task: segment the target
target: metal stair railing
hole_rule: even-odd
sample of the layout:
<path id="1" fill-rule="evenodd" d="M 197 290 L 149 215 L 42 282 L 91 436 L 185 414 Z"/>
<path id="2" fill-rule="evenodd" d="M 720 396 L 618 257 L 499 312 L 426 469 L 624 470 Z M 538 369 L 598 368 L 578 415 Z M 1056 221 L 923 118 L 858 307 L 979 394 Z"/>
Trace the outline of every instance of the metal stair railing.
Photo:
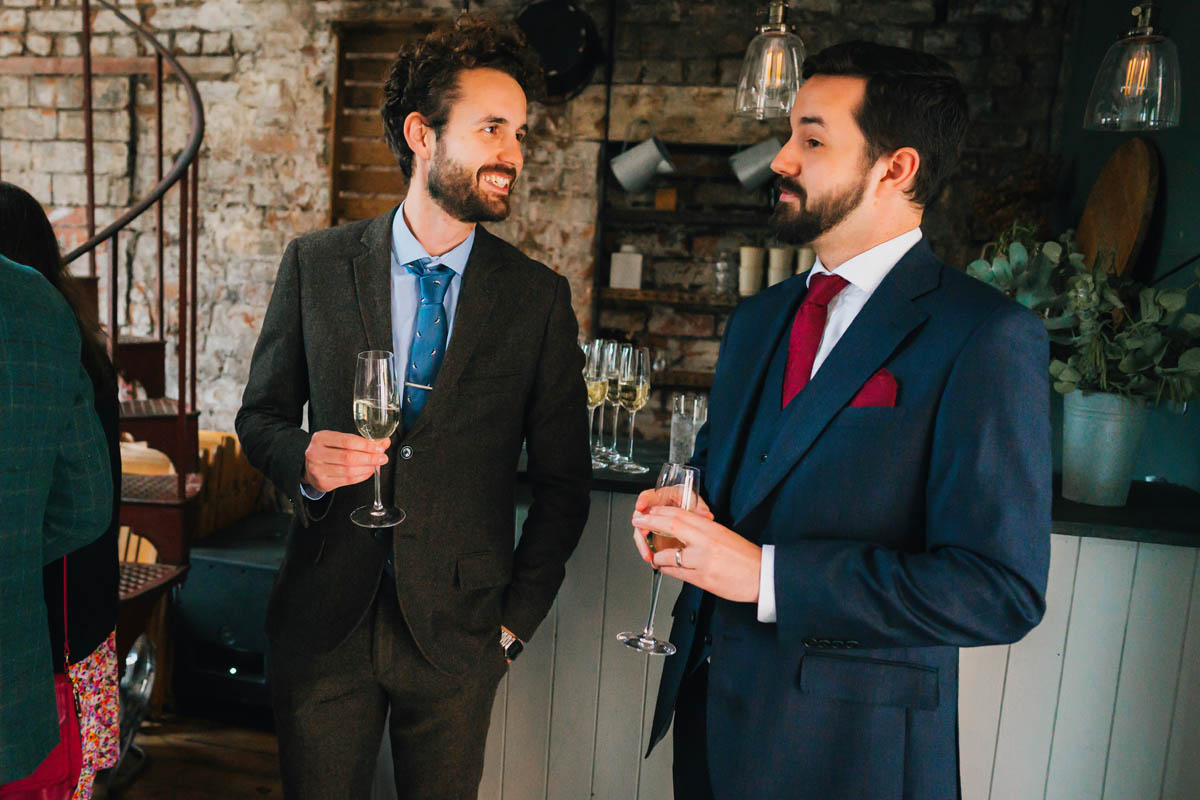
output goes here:
<path id="1" fill-rule="evenodd" d="M 132 222 L 154 207 L 156 219 L 157 252 L 156 323 L 158 339 L 165 342 L 165 206 L 167 192 L 179 184 L 179 276 L 177 360 L 178 398 L 175 407 L 175 459 L 177 471 L 177 498 L 186 499 L 186 473 L 195 462 L 185 454 L 196 449 L 195 433 L 187 417 L 196 411 L 196 371 L 198 194 L 200 149 L 204 134 L 204 113 L 200 95 L 191 76 L 157 38 L 108 0 L 93 0 L 129 27 L 155 51 L 155 80 L 156 184 L 151 191 L 100 232 L 96 233 L 91 41 L 92 25 L 92 0 L 81 0 L 84 126 L 88 240 L 65 256 L 64 263 L 70 264 L 87 254 L 90 276 L 97 277 L 96 250 L 106 242 L 109 250 L 107 329 L 109 356 L 118 365 L 120 343 L 118 314 L 119 236 Z M 163 98 L 164 63 L 184 87 L 191 112 L 190 135 L 185 146 L 164 176 Z"/>

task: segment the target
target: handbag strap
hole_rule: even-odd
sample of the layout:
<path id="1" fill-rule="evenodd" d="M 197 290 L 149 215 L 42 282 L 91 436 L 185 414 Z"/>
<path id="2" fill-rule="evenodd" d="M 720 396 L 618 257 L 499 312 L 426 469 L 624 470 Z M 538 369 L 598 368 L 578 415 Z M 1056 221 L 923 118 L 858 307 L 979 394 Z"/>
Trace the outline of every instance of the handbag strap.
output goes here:
<path id="1" fill-rule="evenodd" d="M 63 556 L 63 615 L 64 637 L 63 643 L 64 663 L 64 674 L 69 674 L 69 640 L 67 608 L 68 591 L 67 588 L 67 556 Z"/>

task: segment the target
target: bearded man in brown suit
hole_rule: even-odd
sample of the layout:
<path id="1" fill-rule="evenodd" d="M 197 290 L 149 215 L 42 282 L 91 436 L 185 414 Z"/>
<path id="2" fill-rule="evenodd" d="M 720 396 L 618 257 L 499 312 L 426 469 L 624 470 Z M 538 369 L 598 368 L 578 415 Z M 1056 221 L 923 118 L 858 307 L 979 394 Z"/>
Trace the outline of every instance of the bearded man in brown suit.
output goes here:
<path id="1" fill-rule="evenodd" d="M 516 30 L 464 16 L 452 28 L 401 49 L 387 82 L 383 115 L 388 141 L 410 183 L 404 204 L 380 217 L 299 237 L 286 249 L 255 353 L 236 425 L 249 458 L 293 499 L 297 517 L 269 608 L 270 674 L 285 792 L 289 798 L 360 798 L 368 795 L 378 747 L 388 713 L 397 787 L 402 798 L 474 798 L 478 790 L 490 710 L 499 678 L 549 610 L 586 519 L 590 473 L 581 354 L 567 280 L 492 235 L 477 223 L 505 219 L 523 163 L 527 96 L 541 81 L 536 63 Z M 404 381 L 403 422 L 392 439 L 374 442 L 355 435 L 352 408 L 356 354 L 368 350 L 392 350 Z M 386 498 L 408 513 L 401 525 L 373 531 L 351 523 L 351 511 L 374 500 L 370 478 L 380 464 Z M 523 443 L 533 499 L 519 542 L 515 544 L 515 480 Z M 425 377 L 414 381 L 419 347 Z"/>

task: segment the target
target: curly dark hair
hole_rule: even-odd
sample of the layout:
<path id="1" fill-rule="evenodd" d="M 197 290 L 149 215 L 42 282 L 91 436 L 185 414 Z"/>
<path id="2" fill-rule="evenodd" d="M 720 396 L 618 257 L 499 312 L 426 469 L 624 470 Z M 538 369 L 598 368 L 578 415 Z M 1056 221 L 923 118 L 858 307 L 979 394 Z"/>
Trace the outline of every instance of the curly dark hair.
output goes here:
<path id="1" fill-rule="evenodd" d="M 421 113 L 439 136 L 447 121 L 451 105 L 458 99 L 458 78 L 461 71 L 486 67 L 504 72 L 516 80 L 530 101 L 540 99 L 544 91 L 544 75 L 538 56 L 528 45 L 522 31 L 514 25 L 464 13 L 455 22 L 452 28 L 436 31 L 422 40 L 404 45 L 398 53 L 386 83 L 381 111 L 387 141 L 406 177 L 411 177 L 413 152 L 405 140 L 403 129 L 405 119 L 413 112 Z"/>

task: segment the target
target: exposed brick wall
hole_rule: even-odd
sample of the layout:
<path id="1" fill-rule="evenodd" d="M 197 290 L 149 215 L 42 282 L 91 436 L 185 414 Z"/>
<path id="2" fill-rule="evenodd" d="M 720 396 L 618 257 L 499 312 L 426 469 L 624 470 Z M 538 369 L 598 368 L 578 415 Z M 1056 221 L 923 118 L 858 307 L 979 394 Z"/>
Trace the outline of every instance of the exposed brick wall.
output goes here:
<path id="1" fill-rule="evenodd" d="M 325 226 L 328 215 L 329 130 L 334 59 L 332 21 L 377 18 L 393 10 L 450 16 L 461 4 L 444 0 L 390 4 L 345 0 L 184 0 L 147 3 L 124 0 L 122 10 L 156 30 L 196 76 L 207 116 L 200 191 L 199 396 L 205 426 L 231 427 L 281 252 L 290 237 Z M 953 261 L 965 260 L 996 226 L 997 216 L 1036 204 L 1053 149 L 1066 0 L 797 0 L 795 21 L 810 51 L 853 36 L 924 48 L 954 60 L 971 92 L 973 128 L 963 168 L 925 224 L 936 248 Z M 760 139 L 771 127 L 729 118 L 727 110 L 758 2 L 618 0 L 612 138 L 621 138 L 629 118 L 651 114 L 666 140 L 744 145 Z M 581 322 L 591 330 L 604 103 L 598 83 L 568 105 L 534 110 L 534 133 L 512 220 L 496 227 L 498 233 L 568 276 Z M 82 83 L 69 76 L 0 73 L 0 167 L 3 177 L 29 189 L 49 207 L 66 249 L 82 240 Z M 153 95 L 148 77 L 98 76 L 95 83 L 98 222 L 103 225 L 153 184 Z M 0 0 L 0 58 L 78 57 L 78 6 L 68 0 Z M 670 334 L 671 363 L 699 369 L 714 362 L 723 316 L 691 312 L 643 314 L 605 310 L 599 324 L 628 325 Z M 641 241 L 649 278 L 664 286 L 705 279 L 696 266 L 743 237 L 685 234 L 664 228 Z M 121 264 L 134 283 L 119 302 L 130 332 L 143 335 L 153 328 L 154 217 L 147 216 L 122 241 Z M 145 45 L 105 11 L 97 15 L 92 50 L 96 56 L 127 58 L 149 55 Z M 168 156 L 176 154 L 186 139 L 186 105 L 178 84 L 170 83 L 166 95 Z M 523 0 L 490 0 L 475 7 L 511 17 Z M 589 0 L 584 3 L 606 38 L 608 2 Z M 168 276 L 172 272 L 178 244 L 168 239 Z M 167 219 L 174 220 L 179 204 L 172 200 Z M 177 289 L 169 278 L 168 310 Z"/>

